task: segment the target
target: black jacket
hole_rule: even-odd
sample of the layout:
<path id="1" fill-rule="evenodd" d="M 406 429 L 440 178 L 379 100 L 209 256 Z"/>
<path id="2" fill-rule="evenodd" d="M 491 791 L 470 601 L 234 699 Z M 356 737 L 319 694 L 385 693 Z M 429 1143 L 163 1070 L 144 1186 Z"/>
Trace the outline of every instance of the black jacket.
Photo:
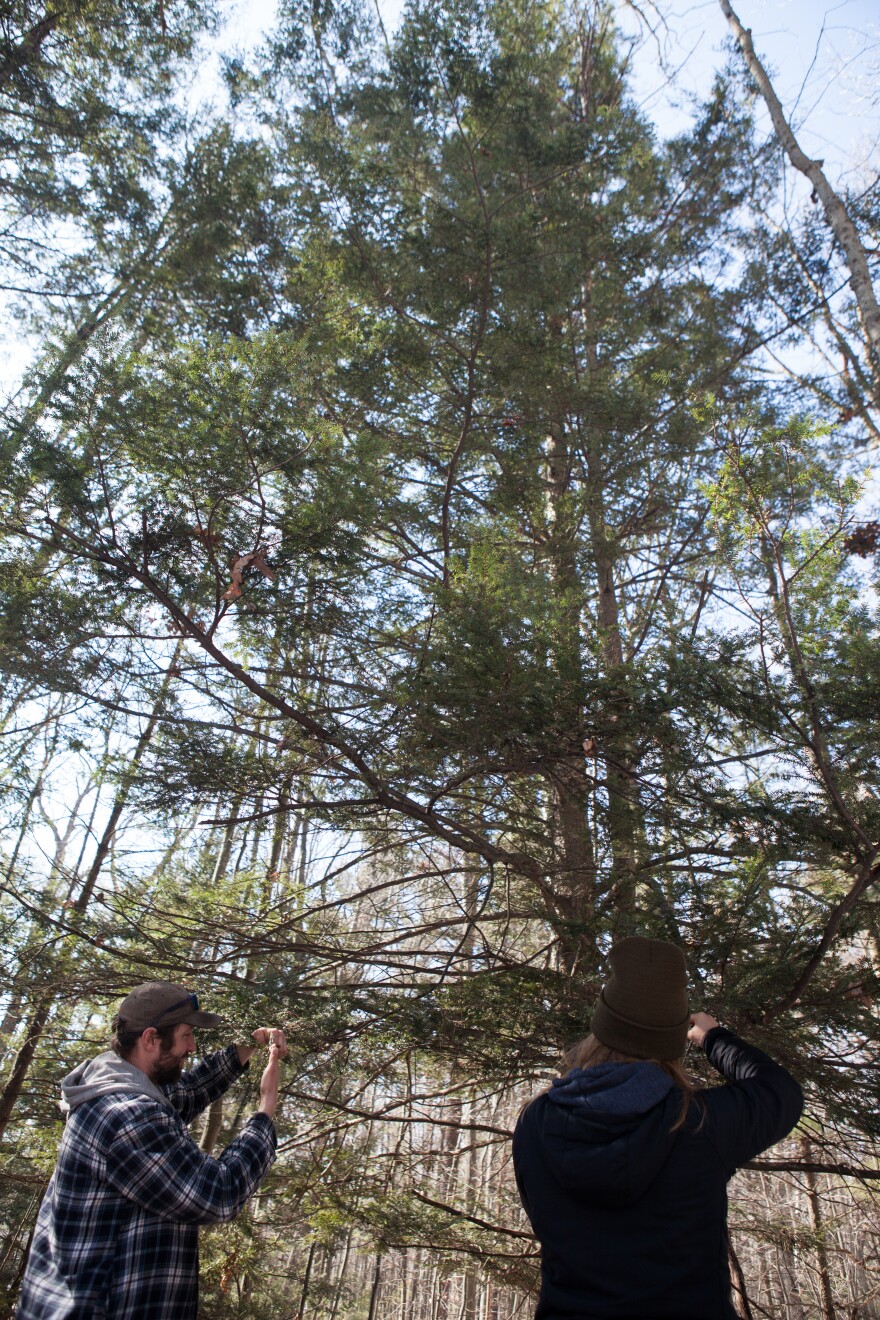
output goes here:
<path id="1" fill-rule="evenodd" d="M 671 1131 L 681 1113 L 682 1093 L 656 1064 L 609 1064 L 570 1073 L 529 1104 L 519 1119 L 513 1138 L 513 1158 L 520 1195 L 541 1247 L 542 1277 L 537 1320 L 734 1320 L 727 1252 L 727 1183 L 737 1168 L 788 1134 L 802 1112 L 802 1095 L 796 1080 L 761 1051 L 748 1045 L 722 1027 L 707 1032 L 704 1048 L 711 1063 L 731 1084 L 703 1091 L 692 1101 L 683 1129 Z"/>

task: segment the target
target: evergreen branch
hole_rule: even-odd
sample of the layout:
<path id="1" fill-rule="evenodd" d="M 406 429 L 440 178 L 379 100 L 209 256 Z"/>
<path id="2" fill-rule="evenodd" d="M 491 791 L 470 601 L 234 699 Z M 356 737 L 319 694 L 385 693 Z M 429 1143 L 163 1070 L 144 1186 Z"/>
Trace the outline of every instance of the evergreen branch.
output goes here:
<path id="1" fill-rule="evenodd" d="M 450 1215 L 476 1225 L 493 1233 L 531 1241 L 535 1240 L 533 1232 L 508 1228 L 502 1225 L 494 1224 L 481 1218 L 426 1195 L 414 1187 L 409 1187 L 409 1193 L 419 1201 L 434 1208 L 441 1210 Z"/>
<path id="2" fill-rule="evenodd" d="M 864 1182 L 869 1182 L 880 1179 L 880 1170 L 865 1169 L 846 1163 L 827 1163 L 819 1161 L 799 1160 L 787 1160 L 775 1161 L 753 1160 L 743 1166 L 745 1169 L 772 1172 L 799 1172 L 820 1173 L 858 1179 Z"/>

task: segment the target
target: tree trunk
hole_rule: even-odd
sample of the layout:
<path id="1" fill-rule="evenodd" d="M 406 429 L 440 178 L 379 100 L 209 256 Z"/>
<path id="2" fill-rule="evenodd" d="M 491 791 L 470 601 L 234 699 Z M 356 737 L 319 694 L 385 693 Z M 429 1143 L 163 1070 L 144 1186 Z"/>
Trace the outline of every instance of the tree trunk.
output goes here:
<path id="1" fill-rule="evenodd" d="M 198 1145 L 203 1152 L 210 1153 L 217 1141 L 223 1123 L 223 1097 L 219 1097 L 210 1105 L 206 1115 L 202 1135 Z"/>
<path id="2" fill-rule="evenodd" d="M 151 713 L 136 745 L 101 838 L 94 859 L 78 896 L 73 905 L 74 915 L 83 916 L 101 871 L 109 853 L 120 817 L 129 797 L 133 781 L 132 771 L 142 759 L 157 724 L 181 647 L 179 643 L 171 663 L 166 671 Z M 9 1080 L 0 1097 L 0 1137 L 4 1133 L 13 1109 L 20 1095 L 26 1077 L 55 1001 L 52 995 L 38 1000 L 30 1021 L 24 1043 L 18 1053 Z M 63 947 L 55 975 L 62 974 L 70 952 Z"/>
<path id="3" fill-rule="evenodd" d="M 597 878 L 589 816 L 590 796 L 583 754 L 580 749 L 583 730 L 581 633 L 583 589 L 577 567 L 577 532 L 570 507 L 572 459 L 563 422 L 558 421 L 550 428 L 545 447 L 547 463 L 547 486 L 548 560 L 558 598 L 564 602 L 553 662 L 560 684 L 560 724 L 567 729 L 572 747 L 578 749 L 572 757 L 558 760 L 550 782 L 554 840 L 558 859 L 552 880 L 557 913 L 564 920 L 556 926 L 563 962 L 569 975 L 595 970 Z"/>
<path id="4" fill-rule="evenodd" d="M 740 1261 L 732 1243 L 728 1239 L 728 1253 L 733 1279 L 734 1299 L 742 1320 L 754 1320 L 753 1314 L 750 1304 L 744 1275 Z"/>
<path id="5" fill-rule="evenodd" d="M 371 1288 L 367 1320 L 375 1320 L 377 1313 L 377 1309 L 381 1278 L 381 1269 L 382 1255 L 377 1253 L 375 1263 Z M 302 1320 L 301 1312 L 297 1320 Z"/>
<path id="6" fill-rule="evenodd" d="M 176 671 L 183 644 L 179 642 L 164 675 L 156 698 L 146 724 L 136 744 L 116 796 L 110 815 L 103 831 L 91 866 L 73 908 L 79 916 L 85 912 L 111 847 L 120 818 L 129 798 L 134 779 L 134 772 L 139 765 L 150 743 L 164 705 L 173 675 Z"/>
<path id="7" fill-rule="evenodd" d="M 836 1320 L 836 1315 L 828 1256 L 825 1240 L 825 1228 L 816 1174 L 809 1166 L 804 1173 L 811 1223 L 815 1236 L 818 1273 L 823 1320 Z M 801 1142 L 803 1158 L 808 1166 L 812 1160 L 812 1150 L 808 1137 L 802 1137 Z"/>
<path id="8" fill-rule="evenodd" d="M 0 1097 L 0 1137 L 3 1136 L 13 1109 L 19 1097 L 38 1044 L 42 1036 L 54 1002 L 54 997 L 47 996 L 38 1002 L 31 1017 L 24 1042 L 17 1054 L 10 1077 Z"/>
<path id="9" fill-rule="evenodd" d="M 810 181 L 815 195 L 821 203 L 826 221 L 843 250 L 850 273 L 850 285 L 853 291 L 865 337 L 874 380 L 875 402 L 880 401 L 880 310 L 874 290 L 866 253 L 855 224 L 842 200 L 831 186 L 822 168 L 822 162 L 811 160 L 802 150 L 785 115 L 766 70 L 756 54 L 749 29 L 744 28 L 728 0 L 720 0 L 722 10 L 737 39 L 745 62 L 767 105 L 776 135 L 792 165 Z"/>
<path id="10" fill-rule="evenodd" d="M 588 480 L 587 516 L 589 541 L 593 557 L 598 600 L 596 617 L 605 674 L 611 694 L 603 714 L 603 729 L 595 751 L 604 764 L 608 811 L 608 830 L 612 849 L 611 894 L 615 913 L 614 928 L 618 937 L 635 933 L 637 921 L 639 840 L 643 833 L 633 746 L 624 726 L 628 704 L 618 591 L 615 579 L 616 551 L 607 520 L 605 489 L 606 476 L 601 448 L 602 437 L 586 422 L 584 439 Z M 586 280 L 581 291 L 588 368 L 591 376 L 597 379 L 601 370 L 592 325 L 590 281 Z M 614 679 L 619 676 L 619 690 L 615 692 Z"/>
<path id="11" fill-rule="evenodd" d="M 316 1247 L 314 1240 L 310 1245 L 309 1250 L 298 1309 L 297 1308 L 296 1320 L 304 1320 L 306 1303 L 308 1298 L 310 1282 Z"/>
<path id="12" fill-rule="evenodd" d="M 39 51 L 44 41 L 51 35 L 63 15 L 57 10 L 47 14 L 30 28 L 20 43 L 11 49 L 0 63 L 0 92 L 19 70 L 28 64 Z"/>

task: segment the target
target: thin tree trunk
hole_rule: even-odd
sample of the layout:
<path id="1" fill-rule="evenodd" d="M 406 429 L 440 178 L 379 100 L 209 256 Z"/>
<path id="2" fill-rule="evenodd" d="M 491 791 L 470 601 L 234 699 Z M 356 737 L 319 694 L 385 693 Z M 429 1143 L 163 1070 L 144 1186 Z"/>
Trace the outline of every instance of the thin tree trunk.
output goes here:
<path id="1" fill-rule="evenodd" d="M 306 1303 L 308 1298 L 310 1282 L 316 1247 L 314 1240 L 310 1245 L 299 1304 L 296 1317 L 296 1320 L 304 1320 Z"/>
<path id="2" fill-rule="evenodd" d="M 0 1138 L 4 1133 L 14 1107 L 19 1097 L 38 1044 L 42 1036 L 54 1002 L 54 997 L 48 996 L 38 1002 L 31 1017 L 24 1042 L 17 1054 L 10 1077 L 0 1097 Z"/>
<path id="3" fill-rule="evenodd" d="M 594 750 L 604 763 L 608 806 L 608 828 L 612 851 L 611 892 L 614 902 L 616 932 L 620 936 L 635 933 L 638 898 L 638 841 L 643 831 L 633 749 L 626 731 L 617 729 L 627 714 L 626 678 L 623 673 L 624 653 L 617 585 L 615 579 L 616 554 L 606 517 L 604 490 L 606 477 L 600 450 L 600 437 L 592 433 L 588 425 L 585 443 L 589 493 L 587 515 L 590 544 L 594 560 L 598 598 L 597 623 L 606 678 L 612 691 L 614 677 L 620 674 L 620 693 L 610 698 L 606 706 L 601 742 Z M 590 280 L 583 285 L 582 299 L 588 367 L 591 375 L 598 376 L 601 368 L 590 324 L 592 318 Z"/>
<path id="4" fill-rule="evenodd" d="M 732 1244 L 728 1238 L 728 1249 L 729 1261 L 732 1269 L 735 1298 L 742 1320 L 754 1320 L 753 1314 L 748 1295 L 745 1277 L 737 1254 Z"/>
<path id="5" fill-rule="evenodd" d="M 8 886 L 13 880 L 20 852 L 27 836 L 32 813 L 42 791 L 44 775 L 50 762 L 56 751 L 60 732 L 60 723 L 56 722 L 49 745 L 45 749 L 43 761 L 25 805 L 18 834 L 5 873 L 5 882 Z M 25 979 L 22 974 L 22 965 L 20 959 L 18 971 L 12 985 L 10 999 L 0 1027 L 0 1063 L 4 1059 L 9 1047 L 10 1039 L 19 1024 L 22 1005 L 26 998 Z"/>
<path id="6" fill-rule="evenodd" d="M 43 43 L 53 32 L 63 15 L 58 11 L 48 13 L 30 28 L 20 43 L 9 51 L 0 64 L 0 91 L 4 88 L 18 70 L 28 64 L 39 51 Z"/>
<path id="7" fill-rule="evenodd" d="M 589 823 L 589 788 L 583 754 L 578 750 L 573 759 L 557 764 L 550 784 L 554 821 L 554 833 L 561 860 L 552 879 L 558 914 L 563 917 L 558 934 L 563 960 L 569 974 L 594 969 L 596 944 L 595 913 L 597 898 L 597 874 Z M 564 602 L 553 660 L 559 680 L 562 725 L 568 729 L 572 747 L 580 749 L 583 728 L 581 635 L 583 590 L 577 565 L 577 531 L 569 504 L 573 461 L 564 423 L 560 418 L 550 428 L 546 441 L 548 558 L 558 598 Z"/>
<path id="8" fill-rule="evenodd" d="M 217 1141 L 223 1123 L 223 1098 L 222 1096 L 211 1103 L 206 1115 L 202 1134 L 199 1145 L 203 1152 L 210 1153 Z"/>
<path id="9" fill-rule="evenodd" d="M 119 788 L 89 871 L 74 905 L 74 909 L 79 916 L 85 912 L 111 847 L 120 818 L 127 804 L 134 781 L 134 772 L 139 765 L 150 743 L 164 705 L 173 675 L 176 670 L 183 643 L 179 642 L 164 675 L 156 698 L 146 724 L 136 744 Z"/>
<path id="10" fill-rule="evenodd" d="M 816 1173 L 808 1166 L 804 1172 L 811 1223 L 815 1237 L 822 1312 L 823 1320 L 836 1320 L 836 1315 L 828 1256 L 825 1239 L 825 1229 Z M 801 1142 L 804 1161 L 809 1165 L 812 1153 L 808 1137 L 802 1137 Z"/>
<path id="11" fill-rule="evenodd" d="M 178 643 L 171 663 L 166 671 L 150 716 L 136 745 L 97 849 L 96 854 L 78 897 L 73 904 L 73 911 L 78 917 L 83 915 L 110 850 L 118 823 L 128 799 L 133 781 L 132 770 L 136 768 L 144 754 L 157 724 L 182 644 Z M 55 995 L 48 995 L 38 1000 L 31 1017 L 24 1042 L 17 1055 L 9 1080 L 0 1097 L 0 1137 L 4 1133 L 13 1109 L 19 1098 L 29 1069 L 55 1002 Z M 64 949 L 59 960 L 58 971 L 62 972 L 70 954 L 69 949 Z"/>
<path id="12" fill-rule="evenodd" d="M 382 1255 L 377 1253 L 375 1263 L 371 1288 L 367 1320 L 375 1320 L 377 1313 L 377 1309 L 381 1278 L 381 1269 Z M 301 1313 L 297 1320 L 302 1320 Z"/>
<path id="13" fill-rule="evenodd" d="M 344 1251 L 338 1274 L 332 1307 L 329 1320 L 335 1320 L 337 1315 L 345 1283 L 345 1277 L 352 1246 L 353 1230 L 349 1229 L 346 1238 Z"/>
<path id="14" fill-rule="evenodd" d="M 755 51 L 750 30 L 744 28 L 728 0 L 720 0 L 722 10 L 738 42 L 745 62 L 767 105 L 776 135 L 793 166 L 809 180 L 823 208 L 825 219 L 844 252 L 850 275 L 850 283 L 857 305 L 865 336 L 874 378 L 875 398 L 880 390 L 880 310 L 874 290 L 866 253 L 855 224 L 842 200 L 830 184 L 822 168 L 822 161 L 811 160 L 801 148 L 788 121 L 768 75 Z"/>

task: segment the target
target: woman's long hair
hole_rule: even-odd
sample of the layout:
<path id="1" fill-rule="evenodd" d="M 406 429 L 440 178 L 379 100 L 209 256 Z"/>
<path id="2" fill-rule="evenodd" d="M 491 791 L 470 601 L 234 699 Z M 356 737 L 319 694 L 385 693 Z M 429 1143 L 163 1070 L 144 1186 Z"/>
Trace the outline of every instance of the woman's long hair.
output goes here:
<path id="1" fill-rule="evenodd" d="M 695 1083 L 684 1070 L 681 1060 L 645 1059 L 615 1050 L 605 1045 L 590 1033 L 566 1051 L 562 1059 L 562 1071 L 563 1075 L 575 1069 L 587 1069 L 607 1063 L 622 1063 L 649 1062 L 660 1068 L 682 1092 L 682 1109 L 671 1131 L 676 1131 L 684 1126 L 692 1101 L 702 1088 Z"/>

